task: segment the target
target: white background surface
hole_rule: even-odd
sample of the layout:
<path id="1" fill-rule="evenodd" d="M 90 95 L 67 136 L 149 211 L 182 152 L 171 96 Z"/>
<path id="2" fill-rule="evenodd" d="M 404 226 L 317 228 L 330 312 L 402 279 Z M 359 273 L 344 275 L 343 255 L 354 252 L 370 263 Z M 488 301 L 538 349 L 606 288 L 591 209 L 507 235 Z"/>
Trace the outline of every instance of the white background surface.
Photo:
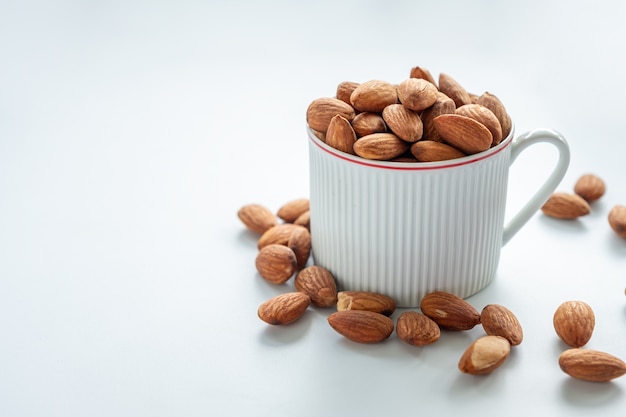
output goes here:
<path id="1" fill-rule="evenodd" d="M 611 1 L 437 2 L 407 1 L 294 2 L 192 1 L 7 1 L 0 8 L 0 416 L 349 416 L 526 414 L 521 408 L 556 416 L 622 415 L 626 405 L 626 378 L 604 385 L 574 381 L 559 370 L 556 358 L 564 348 L 552 329 L 552 313 L 561 302 L 574 298 L 588 302 L 596 312 L 596 330 L 587 347 L 606 351 L 626 359 L 626 243 L 613 234 L 605 218 L 614 204 L 625 204 L 623 103 L 626 66 L 625 4 Z M 570 192 L 579 175 L 593 171 L 604 178 L 609 189 L 587 217 L 572 222 L 554 221 L 537 213 L 503 250 L 497 277 L 488 288 L 467 300 L 478 309 L 489 303 L 502 303 L 515 312 L 524 326 L 525 338 L 502 367 L 486 378 L 463 375 L 456 368 L 461 353 L 483 330 L 444 334 L 435 345 L 416 349 L 392 337 L 381 345 L 357 345 L 341 338 L 325 322 L 331 310 L 311 309 L 298 323 L 286 328 L 270 327 L 256 318 L 258 304 L 293 287 L 291 283 L 278 287 L 265 283 L 255 271 L 256 237 L 244 230 L 235 213 L 241 205 L 255 201 L 275 210 L 286 201 L 308 195 L 308 159 L 303 115 L 311 99 L 332 94 L 339 81 L 381 79 L 399 83 L 415 65 L 450 74 L 472 92 L 492 91 L 503 100 L 516 122 L 518 133 L 542 126 L 558 130 L 570 141 L 572 165 L 559 189 Z M 511 168 L 508 209 L 512 214 L 537 188 L 555 160 L 550 146 L 527 151 Z"/>

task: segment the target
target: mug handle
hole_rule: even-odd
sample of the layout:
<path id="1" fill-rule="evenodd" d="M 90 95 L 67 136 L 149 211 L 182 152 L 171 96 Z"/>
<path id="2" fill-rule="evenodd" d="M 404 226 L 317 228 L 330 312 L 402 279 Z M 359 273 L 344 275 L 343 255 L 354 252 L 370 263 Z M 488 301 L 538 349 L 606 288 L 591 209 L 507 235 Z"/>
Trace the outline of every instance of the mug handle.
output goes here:
<path id="1" fill-rule="evenodd" d="M 562 135 L 554 130 L 544 129 L 538 129 L 523 134 L 513 140 L 510 159 L 510 166 L 523 150 L 532 145 L 543 142 L 552 144 L 556 147 L 559 153 L 559 158 L 557 164 L 548 178 L 541 187 L 513 218 L 509 222 L 504 228 L 502 246 L 506 244 L 547 200 L 562 180 L 567 170 L 570 160 L 570 151 L 568 143 Z"/>

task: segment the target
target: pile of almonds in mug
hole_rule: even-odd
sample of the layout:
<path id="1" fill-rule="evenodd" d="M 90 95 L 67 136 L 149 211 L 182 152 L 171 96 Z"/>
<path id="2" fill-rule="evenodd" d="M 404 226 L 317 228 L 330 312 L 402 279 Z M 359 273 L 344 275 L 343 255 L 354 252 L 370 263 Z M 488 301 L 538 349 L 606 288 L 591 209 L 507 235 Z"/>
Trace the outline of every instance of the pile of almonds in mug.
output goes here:
<path id="1" fill-rule="evenodd" d="M 395 332 L 397 337 L 405 343 L 415 346 L 431 345 L 439 340 L 441 331 L 460 331 L 469 330 L 480 324 L 486 334 L 473 341 L 460 356 L 458 368 L 461 372 L 476 375 L 488 374 L 502 365 L 508 357 L 512 346 L 522 343 L 523 333 L 519 320 L 510 310 L 500 304 L 489 304 L 479 312 L 467 301 L 451 293 L 437 291 L 427 294 L 421 301 L 419 310 L 402 311 L 394 322 L 391 316 L 396 310 L 396 302 L 390 297 L 376 292 L 338 290 L 334 276 L 327 269 L 310 263 L 311 246 L 309 200 L 302 198 L 285 203 L 275 214 L 264 206 L 257 204 L 243 205 L 238 212 L 238 217 L 247 228 L 258 235 L 255 265 L 262 278 L 273 284 L 284 284 L 293 277 L 295 289 L 268 299 L 259 306 L 257 311 L 260 319 L 271 325 L 287 325 L 301 318 L 311 306 L 318 308 L 337 308 L 327 318 L 330 327 L 349 340 L 359 343 L 377 343 L 388 339 Z M 571 347 L 559 356 L 559 365 L 563 371 L 574 378 L 592 381 L 609 381 L 626 373 L 626 362 L 605 352 L 580 348 L 590 339 L 595 321 L 593 311 L 584 302 L 570 301 L 562 304 L 554 314 L 553 323 L 557 335 Z"/>
<path id="2" fill-rule="evenodd" d="M 429 162 L 453 159 L 484 151 L 498 144 L 510 134 L 512 127 L 511 119 L 500 99 L 487 91 L 480 95 L 470 94 L 465 88 L 449 75 L 441 73 L 437 83 L 427 68 L 413 67 L 408 78 L 397 85 L 383 80 L 371 80 L 361 83 L 346 81 L 337 85 L 335 97 L 324 97 L 313 100 L 308 107 L 306 115 L 307 123 L 318 138 L 333 148 L 368 159 L 401 162 Z"/>

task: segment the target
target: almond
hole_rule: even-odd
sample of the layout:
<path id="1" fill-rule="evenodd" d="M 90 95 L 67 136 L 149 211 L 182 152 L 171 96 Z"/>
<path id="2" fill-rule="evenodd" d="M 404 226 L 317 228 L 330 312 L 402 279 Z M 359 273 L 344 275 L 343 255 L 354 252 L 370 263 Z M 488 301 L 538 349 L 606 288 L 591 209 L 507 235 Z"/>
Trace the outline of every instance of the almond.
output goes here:
<path id="1" fill-rule="evenodd" d="M 474 154 L 489 149 L 493 141 L 491 133 L 483 124 L 471 118 L 456 114 L 443 114 L 434 118 L 435 128 L 443 141 L 467 154 Z"/>
<path id="2" fill-rule="evenodd" d="M 595 325 L 595 316 L 593 310 L 587 303 L 580 301 L 573 300 L 562 303 L 556 310 L 553 316 L 553 326 L 558 336 L 569 346 L 576 348 L 584 346 L 591 339 Z"/>
<path id="3" fill-rule="evenodd" d="M 354 150 L 357 155 L 367 159 L 376 160 L 389 160 L 399 156 L 406 152 L 409 148 L 410 145 L 394 134 L 390 133 L 377 133 L 365 136 L 357 140 L 354 145 Z"/>
<path id="4" fill-rule="evenodd" d="M 447 144 L 430 140 L 422 140 L 411 145 L 410 151 L 419 162 L 433 162 L 454 159 L 466 156 L 466 155 L 457 149 Z"/>
<path id="5" fill-rule="evenodd" d="M 258 314 L 259 318 L 269 324 L 276 325 L 286 325 L 292 323 L 301 317 L 310 305 L 310 298 L 305 294 L 298 292 L 291 292 L 289 293 L 281 294 L 266 301 L 258 307 Z"/>
<path id="6" fill-rule="evenodd" d="M 305 267 L 309 259 L 311 252 L 311 238 L 309 230 L 303 226 L 296 226 L 290 236 L 287 245 L 295 253 L 297 261 L 297 269 L 301 269 Z"/>
<path id="7" fill-rule="evenodd" d="M 503 138 L 507 138 L 510 133 L 512 128 L 512 122 L 510 117 L 507 112 L 505 107 L 498 97 L 488 92 L 486 92 L 477 98 L 476 103 L 486 107 L 493 112 L 498 119 L 501 125 L 502 133 Z"/>
<path id="8" fill-rule="evenodd" d="M 259 251 L 256 258 L 255 263 L 256 268 L 260 275 L 266 280 L 275 284 L 281 284 L 287 281 L 295 273 L 297 266 L 297 259 L 294 251 L 286 246 L 275 244 L 270 244 Z"/>
<path id="9" fill-rule="evenodd" d="M 387 128 L 383 119 L 381 115 L 377 113 L 367 112 L 363 112 L 356 115 L 352 122 L 352 126 L 357 136 L 357 137 L 361 137 L 366 136 L 370 134 L 377 133 L 382 133 L 387 132 Z"/>
<path id="10" fill-rule="evenodd" d="M 348 104 L 336 98 L 324 97 L 313 100 L 307 109 L 306 119 L 309 126 L 312 129 L 319 132 L 326 132 L 332 118 L 338 114 L 350 121 L 354 118 L 355 114 L 354 108 Z"/>
<path id="11" fill-rule="evenodd" d="M 508 309 L 502 305 L 494 304 L 486 305 L 481 312 L 480 319 L 483 328 L 488 335 L 501 336 L 508 340 L 512 347 L 518 345 L 522 342 L 523 336 L 522 326 L 516 316 Z"/>
<path id="12" fill-rule="evenodd" d="M 329 307 L 337 304 L 337 289 L 335 279 L 331 273 L 326 269 L 320 266 L 312 265 L 301 270 L 296 276 L 294 283 L 297 290 L 306 294 L 310 297 L 313 305 L 320 307 Z"/>
<path id="13" fill-rule="evenodd" d="M 492 142 L 491 146 L 494 146 L 500 143 L 503 138 L 502 133 L 502 129 L 499 121 L 492 111 L 482 105 L 476 104 L 466 104 L 456 109 L 455 113 L 464 116 L 472 118 L 485 126 L 489 130 L 492 135 Z"/>
<path id="14" fill-rule="evenodd" d="M 384 121 L 387 127 L 397 136 L 401 139 L 408 142 L 415 142 L 422 138 L 423 130 L 423 125 L 418 113 L 408 108 L 401 104 L 393 104 L 388 106 L 383 110 L 382 115 Z"/>
<path id="15" fill-rule="evenodd" d="M 261 234 L 278 224 L 276 216 L 266 207 L 258 204 L 248 204 L 241 207 L 238 211 L 238 217 L 247 228 L 252 231 Z"/>
<path id="16" fill-rule="evenodd" d="M 423 110 L 431 106 L 436 102 L 438 95 L 437 87 L 432 83 L 420 78 L 409 78 L 400 83 L 397 88 L 399 102 L 410 110 L 419 111 Z"/>
<path id="17" fill-rule="evenodd" d="M 429 70 L 426 69 L 422 67 L 416 66 L 416 67 L 411 68 L 409 77 L 412 78 L 416 78 L 423 79 L 432 83 L 432 84 L 436 86 L 436 82 Z"/>
<path id="18" fill-rule="evenodd" d="M 380 113 L 388 105 L 397 103 L 398 101 L 396 86 L 388 82 L 379 80 L 371 80 L 363 83 L 356 87 L 349 98 L 354 108 L 362 112 L 373 112 Z"/>
<path id="19" fill-rule="evenodd" d="M 440 291 L 436 291 L 428 294 L 421 300 L 420 307 L 423 313 L 434 321 L 441 327 L 448 330 L 468 330 L 480 323 L 480 314 L 473 306 L 463 299 L 451 293 Z"/>
<path id="20" fill-rule="evenodd" d="M 560 192 L 553 193 L 541 208 L 542 212 L 547 216 L 562 219 L 575 219 L 590 213 L 590 207 L 587 201 L 578 195 Z"/>
<path id="21" fill-rule="evenodd" d="M 434 123 L 434 118 L 442 114 L 451 114 L 455 113 L 456 107 L 454 101 L 442 93 L 438 93 L 437 101 L 430 107 L 424 110 L 420 115 L 424 128 L 424 138 L 430 140 L 441 142 L 442 140 L 439 136 Z"/>
<path id="22" fill-rule="evenodd" d="M 352 341 L 359 343 L 378 343 L 388 338 L 392 333 L 394 328 L 393 321 L 388 317 L 382 314 L 374 312 L 361 310 L 347 310 L 333 313 L 327 318 L 329 324 L 335 331 Z"/>
<path id="23" fill-rule="evenodd" d="M 325 142 L 330 146 L 345 153 L 354 154 L 353 146 L 357 139 L 356 134 L 349 121 L 340 115 L 337 115 L 332 118 L 326 133 L 326 138 Z"/>
<path id="24" fill-rule="evenodd" d="M 384 315 L 389 316 L 395 311 L 396 307 L 395 301 L 392 298 L 385 295 L 373 292 L 359 291 L 343 291 L 338 293 L 337 308 L 338 311 L 353 310 L 364 310 L 376 312 Z"/>
<path id="25" fill-rule="evenodd" d="M 488 335 L 480 338 L 473 342 L 465 351 L 459 361 L 458 367 L 461 372 L 476 375 L 480 375 L 487 374 L 493 371 L 503 364 L 510 354 L 510 345 L 507 339 L 499 336 Z"/>
<path id="26" fill-rule="evenodd" d="M 293 224 L 295 225 L 299 225 L 304 227 L 308 230 L 310 231 L 310 211 L 308 210 L 303 213 L 295 220 Z"/>
<path id="27" fill-rule="evenodd" d="M 396 333 L 400 339 L 409 344 L 416 346 L 423 346 L 431 344 L 437 341 L 440 336 L 440 328 L 432 319 L 421 313 L 414 311 L 406 311 L 399 316 L 396 323 Z"/>
<path id="28" fill-rule="evenodd" d="M 359 85 L 359 83 L 347 81 L 345 81 L 338 84 L 336 91 L 336 98 L 350 105 L 351 107 L 350 97 L 352 93 Z"/>
<path id="29" fill-rule="evenodd" d="M 579 178 L 574 187 L 574 192 L 585 200 L 589 203 L 593 202 L 597 200 L 604 195 L 606 188 L 604 181 L 599 177 L 593 174 L 585 174 Z"/>
<path id="30" fill-rule="evenodd" d="M 277 212 L 277 216 L 287 223 L 292 223 L 301 215 L 305 212 L 309 210 L 310 202 L 308 198 L 299 198 L 290 201 L 281 206 Z"/>
<path id="31" fill-rule="evenodd" d="M 471 104 L 471 98 L 468 92 L 454 79 L 450 76 L 444 73 L 440 73 L 439 78 L 439 91 L 440 91 L 452 99 L 455 103 L 457 108 L 467 104 Z"/>
<path id="32" fill-rule="evenodd" d="M 563 351 L 559 357 L 559 366 L 565 373 L 574 378 L 586 381 L 597 382 L 607 382 L 613 379 L 623 376 L 626 372 L 626 363 L 617 357 L 605 352 L 588 349 L 573 348 Z"/>
<path id="33" fill-rule="evenodd" d="M 626 206 L 620 205 L 615 205 L 610 211 L 608 216 L 608 220 L 611 227 L 621 238 L 626 238 Z"/>
<path id="34" fill-rule="evenodd" d="M 287 243 L 293 231 L 297 226 L 293 224 L 289 223 L 282 223 L 284 224 L 279 224 L 269 229 L 261 235 L 257 243 L 258 250 L 260 250 L 267 246 L 271 244 L 277 244 L 285 246 Z"/>

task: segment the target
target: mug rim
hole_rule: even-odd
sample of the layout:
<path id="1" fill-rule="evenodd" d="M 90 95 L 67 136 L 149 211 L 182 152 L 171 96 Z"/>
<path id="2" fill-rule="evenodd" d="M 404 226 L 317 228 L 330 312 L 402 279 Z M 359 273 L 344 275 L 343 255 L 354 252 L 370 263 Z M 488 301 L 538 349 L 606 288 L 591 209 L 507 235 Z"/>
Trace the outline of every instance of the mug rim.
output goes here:
<path id="1" fill-rule="evenodd" d="M 458 167 L 478 162 L 491 157 L 501 152 L 511 144 L 514 136 L 514 126 L 513 122 L 508 136 L 497 145 L 486 150 L 478 153 L 459 158 L 441 161 L 427 162 L 399 162 L 372 160 L 343 152 L 328 145 L 318 138 L 307 123 L 307 131 L 310 141 L 323 151 L 339 159 L 352 163 L 368 167 L 393 170 L 408 171 L 413 171 L 442 169 Z"/>

